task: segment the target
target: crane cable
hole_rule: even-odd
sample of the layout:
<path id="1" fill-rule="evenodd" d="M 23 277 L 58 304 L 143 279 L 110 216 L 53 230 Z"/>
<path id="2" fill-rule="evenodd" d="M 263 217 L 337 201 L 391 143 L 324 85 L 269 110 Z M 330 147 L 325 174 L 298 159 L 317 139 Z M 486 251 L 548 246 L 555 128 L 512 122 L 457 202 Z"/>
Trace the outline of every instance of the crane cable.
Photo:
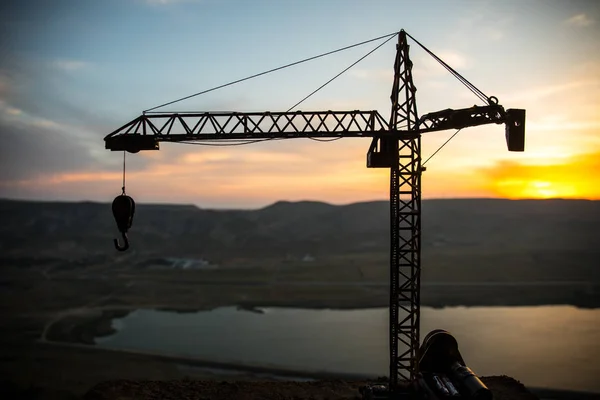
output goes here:
<path id="1" fill-rule="evenodd" d="M 395 36 L 396 32 L 380 44 L 363 56 L 344 69 L 332 78 L 330 79 L 301 100 L 289 108 L 286 112 L 290 112 L 294 108 L 299 105 L 306 100 L 323 88 L 350 69 L 377 50 L 384 45 Z"/>
<path id="2" fill-rule="evenodd" d="M 425 51 L 437 61 L 447 70 L 477 96 L 482 101 L 487 104 L 497 104 L 497 99 L 493 96 L 489 97 L 455 70 L 446 63 L 441 59 L 407 32 L 404 33 L 409 37 L 416 43 Z"/>
<path id="3" fill-rule="evenodd" d="M 126 195 L 125 187 L 126 171 L 126 151 L 123 151 L 123 165 L 122 190 L 122 195 Z"/>
<path id="4" fill-rule="evenodd" d="M 406 35 L 412 39 L 416 43 L 433 58 L 437 61 L 449 72 L 456 78 L 481 100 L 488 105 L 498 104 L 498 99 L 493 96 L 489 97 L 474 85 L 435 54 L 407 32 L 405 31 Z M 430 160 L 458 134 L 463 129 L 460 128 L 426 159 L 420 166 L 423 167 Z"/>
<path id="5" fill-rule="evenodd" d="M 213 91 L 238 83 L 270 73 L 313 60 L 352 48 L 385 38 L 394 36 L 399 33 L 397 31 L 392 33 L 344 47 L 304 59 L 275 68 L 227 83 L 189 95 L 154 107 L 148 109 L 143 111 L 144 114 L 159 108 L 179 102 L 187 99 Z"/>
<path id="6" fill-rule="evenodd" d="M 391 40 L 398 32 L 360 43 L 363 44 L 376 40 L 388 37 L 387 39 L 381 43 L 337 74 L 326 82 L 289 108 L 286 112 L 289 112 L 339 77 L 353 67 L 377 50 Z M 186 141 L 177 143 L 212 146 L 237 146 L 258 143 L 265 141 L 273 140 L 276 138 L 266 138 L 268 139 L 263 139 L 243 141 L 244 140 L 234 143 L 223 143 L 221 144 L 213 143 L 190 142 Z M 321 142 L 332 142 L 341 139 L 342 137 L 327 139 L 323 139 L 308 137 L 308 139 Z M 358 45 L 348 46 L 342 49 L 347 49 Z M 313 59 L 321 56 L 317 56 L 310 59 Z M 329 52 L 328 54 L 332 54 L 333 52 Z"/>
<path id="7" fill-rule="evenodd" d="M 424 167 L 427 162 L 432 158 L 458 134 L 462 129 L 463 128 L 460 128 L 448 139 L 430 156 L 421 164 L 421 167 Z"/>
<path id="8" fill-rule="evenodd" d="M 290 112 L 291 110 L 299 105 L 319 91 L 360 62 L 377 50 L 384 45 L 396 35 L 395 33 L 390 35 L 387 39 L 374 48 L 366 54 L 351 64 L 333 77 L 316 89 L 306 96 L 301 100 L 289 108 L 286 112 Z M 308 137 L 308 139 L 321 142 L 328 142 L 335 141 L 341 139 L 341 137 L 337 138 L 329 139 L 320 139 Z"/>
<path id="9" fill-rule="evenodd" d="M 188 141 L 177 141 L 172 143 L 185 144 L 207 146 L 221 147 L 234 146 L 238 146 L 258 143 L 266 141 L 275 140 L 282 140 L 286 138 L 266 138 L 264 139 L 247 139 L 249 140 L 240 139 L 239 141 L 222 143 L 209 142 L 193 141 L 194 142 Z"/>
<path id="10" fill-rule="evenodd" d="M 394 32 L 389 34 L 381 36 L 311 57 L 275 68 L 221 85 L 190 95 L 159 105 L 143 111 L 144 114 L 153 110 L 213 91 L 280 70 L 342 51 L 365 44 L 382 39 L 387 39 L 340 72 L 292 106 L 285 112 L 289 112 L 322 89 L 392 39 L 398 32 Z M 405 31 L 406 35 L 409 37 L 438 62 L 481 100 L 485 103 L 492 104 L 497 104 L 497 98 L 488 96 L 479 89 L 430 50 L 411 35 Z M 177 143 L 211 146 L 237 146 L 258 143 L 273 140 L 279 140 L 279 138 L 268 138 L 266 139 L 250 140 L 233 143 L 212 143 L 190 142 L 179 142 Z M 462 129 L 459 129 L 447 140 L 429 157 L 422 163 L 422 167 L 454 138 Z M 309 139 L 321 142 L 329 142 L 338 140 L 342 138 L 322 139 L 309 137 Z M 125 158 L 124 156 L 123 177 L 123 194 L 125 189 Z"/>

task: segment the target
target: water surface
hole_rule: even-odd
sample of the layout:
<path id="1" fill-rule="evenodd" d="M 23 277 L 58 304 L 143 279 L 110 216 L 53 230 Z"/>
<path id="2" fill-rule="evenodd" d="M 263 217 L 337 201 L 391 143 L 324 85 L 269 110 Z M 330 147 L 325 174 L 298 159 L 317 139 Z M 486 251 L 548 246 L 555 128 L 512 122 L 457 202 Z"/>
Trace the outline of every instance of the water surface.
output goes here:
<path id="1" fill-rule="evenodd" d="M 262 314 L 225 307 L 210 311 L 190 313 L 181 313 L 147 310 L 138 310 L 114 322 L 119 332 L 109 337 L 98 339 L 98 344 L 104 347 L 150 351 L 182 356 L 191 356 L 217 361 L 247 363 L 313 371 L 326 371 L 379 376 L 388 374 L 388 308 L 349 310 L 315 310 L 284 308 L 264 308 Z M 435 328 L 447 329 L 457 338 L 461 352 L 467 364 L 479 375 L 509 375 L 532 387 L 543 387 L 600 392 L 600 309 L 589 310 L 566 306 L 542 306 L 538 307 L 456 307 L 440 309 L 422 308 L 421 338 Z"/>

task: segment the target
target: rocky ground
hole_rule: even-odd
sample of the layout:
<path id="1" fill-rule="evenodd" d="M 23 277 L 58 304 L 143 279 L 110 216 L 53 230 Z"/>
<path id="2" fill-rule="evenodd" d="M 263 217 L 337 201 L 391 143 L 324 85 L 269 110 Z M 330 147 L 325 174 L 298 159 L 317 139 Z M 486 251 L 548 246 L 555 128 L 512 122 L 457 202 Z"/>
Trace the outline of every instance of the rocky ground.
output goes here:
<path id="1" fill-rule="evenodd" d="M 104 350 L 89 346 L 45 343 L 25 344 L 14 343 L 0 348 L 0 399 L 73 400 L 120 400 L 147 399 L 151 400 L 226 399 L 314 399 L 360 399 L 359 387 L 368 382 L 352 379 L 345 380 L 324 376 L 310 381 L 307 375 L 303 381 L 290 381 L 273 370 L 268 375 L 272 378 L 265 378 L 265 374 L 253 369 L 227 370 L 210 364 L 182 369 L 180 363 L 166 360 L 158 356 Z M 495 400 L 516 399 L 538 399 L 520 383 L 509 377 L 483 377 L 482 379 L 493 393 Z"/>
<path id="2" fill-rule="evenodd" d="M 252 400 L 256 399 L 267 400 L 293 400 L 300 399 L 323 400 L 340 400 L 361 399 L 359 389 L 366 382 L 338 380 L 307 382 L 250 381 L 187 380 L 156 381 L 144 380 L 116 380 L 99 383 L 81 397 L 66 391 L 33 387 L 24 388 L 13 384 L 5 383 L 0 386 L 0 393 L 3 399 L 74 400 L 130 400 L 134 399 L 155 400 Z M 493 393 L 494 400 L 534 400 L 539 399 L 518 382 L 508 377 L 484 377 L 483 380 Z"/>

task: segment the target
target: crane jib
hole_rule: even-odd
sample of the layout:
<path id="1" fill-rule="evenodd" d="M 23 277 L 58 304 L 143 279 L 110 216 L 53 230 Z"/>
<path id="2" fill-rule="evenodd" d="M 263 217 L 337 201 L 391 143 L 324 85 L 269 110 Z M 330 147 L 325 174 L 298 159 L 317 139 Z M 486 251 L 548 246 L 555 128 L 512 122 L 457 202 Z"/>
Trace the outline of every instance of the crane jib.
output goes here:
<path id="1" fill-rule="evenodd" d="M 305 138 L 346 138 L 367 137 L 372 138 L 395 137 L 406 139 L 424 133 L 450 129 L 456 129 L 493 123 L 499 124 L 506 123 L 507 144 L 510 151 L 524 151 L 524 139 L 525 110 L 513 109 L 505 110 L 500 104 L 485 106 L 475 106 L 463 109 L 447 109 L 422 115 L 417 124 L 418 128 L 410 130 L 390 129 L 387 123 L 377 111 L 274 112 L 252 113 L 227 112 L 183 113 L 160 113 L 144 114 L 106 136 L 105 147 L 113 151 L 127 151 L 133 153 L 145 150 L 159 150 L 159 142 L 169 142 L 227 140 L 280 139 Z"/>

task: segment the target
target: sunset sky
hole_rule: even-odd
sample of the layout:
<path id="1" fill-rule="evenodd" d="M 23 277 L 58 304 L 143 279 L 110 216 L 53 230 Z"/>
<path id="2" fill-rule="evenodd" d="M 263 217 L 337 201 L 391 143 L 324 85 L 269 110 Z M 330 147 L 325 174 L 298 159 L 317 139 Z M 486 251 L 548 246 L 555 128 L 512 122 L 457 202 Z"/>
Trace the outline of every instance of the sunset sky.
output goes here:
<path id="1" fill-rule="evenodd" d="M 229 0 L 26 0 L 0 3 L 0 198 L 111 201 L 121 189 L 122 153 L 105 150 L 103 136 L 141 114 L 143 110 L 180 97 L 334 49 L 405 29 L 488 95 L 496 96 L 504 107 L 527 109 L 525 153 L 508 153 L 502 124 L 465 129 L 428 163 L 423 178 L 423 198 L 501 197 L 506 198 L 573 198 L 600 199 L 600 1 L 447 1 Z M 279 200 L 318 200 L 338 204 L 388 198 L 389 170 L 364 167 L 370 139 L 344 139 L 329 144 L 299 139 L 235 147 L 210 147 L 162 143 L 160 151 L 127 155 L 127 192 L 138 202 L 190 203 L 209 208 L 257 208 Z M 379 44 L 374 42 L 169 106 L 161 111 L 284 111 Z M 377 110 L 388 119 L 395 44 L 392 40 L 303 104 L 301 110 Z M 482 103 L 412 42 L 411 48 L 419 114 L 447 108 L 463 108 Z M 454 132 L 448 131 L 423 135 L 423 159 L 427 158 Z"/>

